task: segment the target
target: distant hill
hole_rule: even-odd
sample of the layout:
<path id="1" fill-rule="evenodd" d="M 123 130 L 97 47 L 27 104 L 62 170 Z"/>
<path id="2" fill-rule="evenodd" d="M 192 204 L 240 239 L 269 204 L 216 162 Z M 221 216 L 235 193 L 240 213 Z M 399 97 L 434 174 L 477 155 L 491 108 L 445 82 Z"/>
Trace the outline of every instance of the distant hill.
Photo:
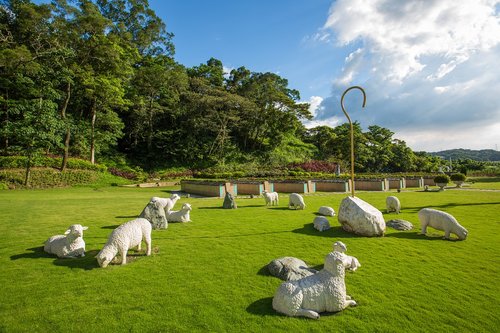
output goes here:
<path id="1" fill-rule="evenodd" d="M 452 160 L 461 159 L 469 159 L 479 161 L 500 161 L 500 152 L 492 149 L 477 150 L 463 149 L 450 149 L 452 150 L 447 150 L 436 152 L 429 153 L 435 156 L 439 156 L 447 160 L 452 159 Z"/>

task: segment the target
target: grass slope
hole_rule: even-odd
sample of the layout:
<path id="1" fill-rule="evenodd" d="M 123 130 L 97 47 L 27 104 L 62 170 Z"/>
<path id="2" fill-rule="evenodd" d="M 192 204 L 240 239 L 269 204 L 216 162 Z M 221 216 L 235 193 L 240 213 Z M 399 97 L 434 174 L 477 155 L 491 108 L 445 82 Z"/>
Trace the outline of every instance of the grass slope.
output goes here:
<path id="1" fill-rule="evenodd" d="M 222 199 L 182 198 L 176 207 L 185 202 L 192 203 L 191 223 L 170 223 L 167 230 L 153 231 L 153 256 L 147 257 L 131 252 L 134 260 L 125 266 L 114 265 L 104 269 L 98 268 L 94 257 L 106 241 L 113 228 L 139 214 L 152 195 L 168 196 L 167 190 L 156 188 L 126 188 L 110 187 L 101 189 L 83 188 L 22 191 L 0 191 L 0 300 L 0 332 L 105 332 L 120 331 L 143 332 L 381 332 L 499 332 L 500 276 L 499 248 L 500 244 L 500 192 L 448 190 L 444 192 L 397 192 L 403 207 L 402 214 L 384 214 L 385 219 L 401 218 L 411 221 L 417 229 L 405 232 L 389 229 L 383 238 L 356 237 L 341 230 L 336 217 L 331 218 L 333 229 L 320 233 L 313 229 L 312 221 L 319 206 L 328 205 L 337 210 L 345 194 L 317 194 L 305 197 L 307 206 L 303 212 L 286 209 L 287 195 L 281 195 L 280 207 L 264 207 L 262 198 L 249 199 L 237 198 L 238 210 L 221 210 Z M 301 318 L 290 318 L 277 314 L 271 307 L 272 297 L 281 281 L 267 274 L 264 266 L 273 259 L 283 256 L 294 256 L 319 269 L 335 240 L 341 240 L 348 245 L 348 254 L 356 256 L 363 265 L 359 270 L 346 276 L 347 290 L 360 305 L 336 314 L 325 314 L 317 321 Z M 428 236 L 418 236 L 418 210 L 424 207 L 432 207 L 452 213 L 470 232 L 467 241 L 443 241 L 441 232 L 430 229 Z M 87 245 L 87 257 L 79 259 L 58 259 L 42 252 L 43 242 L 51 235 L 63 233 L 69 225 L 79 223 L 89 227 L 84 237 Z M 387 193 L 359 192 L 358 196 L 384 211 Z"/>

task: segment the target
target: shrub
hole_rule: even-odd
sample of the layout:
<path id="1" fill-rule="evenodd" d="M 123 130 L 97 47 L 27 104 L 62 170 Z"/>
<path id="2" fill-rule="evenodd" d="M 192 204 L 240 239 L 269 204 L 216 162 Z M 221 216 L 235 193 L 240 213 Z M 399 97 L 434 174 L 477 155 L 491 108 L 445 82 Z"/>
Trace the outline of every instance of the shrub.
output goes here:
<path id="1" fill-rule="evenodd" d="M 448 175 L 444 174 L 440 175 L 439 175 L 435 177 L 434 176 L 434 181 L 437 185 L 437 183 L 442 183 L 446 184 L 450 182 L 450 179 Z"/>
<path id="2" fill-rule="evenodd" d="M 466 176 L 462 173 L 455 173 L 450 176 L 450 179 L 453 181 L 464 181 L 466 180 Z"/>

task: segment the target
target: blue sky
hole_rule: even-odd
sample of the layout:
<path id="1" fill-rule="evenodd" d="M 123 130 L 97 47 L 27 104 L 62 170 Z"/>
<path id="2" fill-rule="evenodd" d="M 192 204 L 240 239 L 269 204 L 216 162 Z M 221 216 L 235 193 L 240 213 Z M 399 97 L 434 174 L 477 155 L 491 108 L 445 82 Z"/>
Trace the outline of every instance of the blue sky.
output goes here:
<path id="1" fill-rule="evenodd" d="M 242 66 L 256 72 L 274 72 L 287 79 L 290 87 L 300 91 L 302 101 L 311 103 L 311 110 L 316 118 L 306 126 L 328 125 L 333 127 L 346 121 L 340 107 L 340 94 L 351 85 L 361 85 L 367 92 L 367 106 L 361 110 L 361 96 L 353 90 L 346 99 L 346 108 L 353 119 L 358 120 L 365 129 L 371 125 L 379 125 L 395 131 L 395 137 L 404 140 L 414 150 L 435 151 L 454 148 L 495 149 L 500 143 L 500 101 L 497 96 L 500 92 L 500 0 L 429 0 L 425 1 L 375 0 L 264 0 L 241 1 L 151 0 L 150 5 L 165 22 L 169 32 L 175 33 L 176 60 L 188 67 L 205 63 L 211 56 L 221 60 L 228 70 Z"/>

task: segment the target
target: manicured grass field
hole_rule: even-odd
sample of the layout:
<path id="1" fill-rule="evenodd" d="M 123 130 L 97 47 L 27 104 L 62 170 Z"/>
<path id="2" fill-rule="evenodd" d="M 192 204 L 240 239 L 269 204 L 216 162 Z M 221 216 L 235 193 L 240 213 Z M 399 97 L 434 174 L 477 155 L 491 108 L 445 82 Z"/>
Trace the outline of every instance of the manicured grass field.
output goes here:
<path id="1" fill-rule="evenodd" d="M 125 266 L 114 265 L 104 269 L 99 268 L 94 257 L 106 241 L 113 228 L 137 216 L 152 196 L 169 196 L 168 189 L 107 187 L 98 189 L 82 188 L 25 191 L 0 191 L 0 332 L 346 332 L 500 332 L 500 191 L 450 190 L 442 192 L 356 192 L 358 196 L 385 212 L 385 198 L 389 195 L 398 195 L 403 209 L 401 214 L 384 214 L 385 221 L 398 217 L 412 222 L 417 229 L 404 232 L 388 229 L 385 238 L 358 237 L 342 231 L 336 217 L 330 218 L 333 228 L 321 233 L 312 228 L 312 221 L 319 206 L 328 205 L 338 211 L 340 202 L 347 194 L 319 193 L 305 197 L 307 208 L 303 211 L 287 210 L 287 195 L 282 194 L 279 207 L 265 207 L 263 198 L 237 198 L 238 210 L 222 210 L 222 199 L 181 198 L 176 207 L 185 202 L 192 203 L 191 223 L 170 223 L 167 230 L 153 231 L 153 256 L 147 257 L 132 252 L 133 260 Z M 295 256 L 319 269 L 336 239 L 347 244 L 349 254 L 357 257 L 362 265 L 356 272 L 345 274 L 348 293 L 358 302 L 358 306 L 336 314 L 323 314 L 319 320 L 286 317 L 276 313 L 271 306 L 272 298 L 281 281 L 269 275 L 264 267 L 270 260 L 283 256 Z M 42 252 L 43 242 L 51 235 L 63 233 L 69 225 L 79 223 L 89 227 L 84 236 L 87 246 L 87 257 L 79 259 L 58 259 Z M 427 236 L 418 235 L 418 209 L 431 207 L 451 213 L 470 232 L 466 241 L 446 241 L 441 239 L 443 232 L 430 229 Z"/>

